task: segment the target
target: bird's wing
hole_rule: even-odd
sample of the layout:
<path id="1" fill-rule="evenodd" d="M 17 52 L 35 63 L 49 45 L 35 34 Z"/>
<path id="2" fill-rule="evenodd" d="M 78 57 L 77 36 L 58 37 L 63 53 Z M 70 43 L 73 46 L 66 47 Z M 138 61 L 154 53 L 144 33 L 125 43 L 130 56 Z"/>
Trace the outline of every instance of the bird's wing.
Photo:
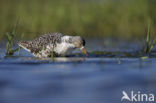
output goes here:
<path id="1" fill-rule="evenodd" d="M 17 43 L 19 44 L 18 45 L 28 51 L 32 53 L 37 53 L 41 50 L 32 42 L 30 41 L 21 41 Z"/>
<path id="2" fill-rule="evenodd" d="M 49 34 L 45 34 L 39 37 L 38 37 L 31 41 L 22 41 L 17 44 L 22 47 L 32 53 L 36 53 L 34 54 L 38 53 L 44 49 L 46 49 L 47 45 L 55 45 L 56 43 L 60 43 L 61 41 L 61 39 L 64 35 L 60 33 L 47 33 Z"/>

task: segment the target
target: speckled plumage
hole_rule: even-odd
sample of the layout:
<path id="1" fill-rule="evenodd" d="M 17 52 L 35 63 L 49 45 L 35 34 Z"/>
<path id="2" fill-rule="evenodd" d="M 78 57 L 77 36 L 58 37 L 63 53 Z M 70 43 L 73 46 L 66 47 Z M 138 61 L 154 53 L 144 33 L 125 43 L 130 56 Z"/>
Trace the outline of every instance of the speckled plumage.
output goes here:
<path id="1" fill-rule="evenodd" d="M 67 54 L 69 52 L 70 52 L 75 49 L 75 45 L 71 42 L 74 42 L 72 41 L 73 37 L 71 36 L 67 36 L 60 33 L 48 33 L 50 34 L 45 34 L 31 41 L 21 41 L 17 44 L 21 47 L 32 53 L 34 56 L 39 57 L 50 57 L 53 52 L 55 56 L 59 56 Z"/>

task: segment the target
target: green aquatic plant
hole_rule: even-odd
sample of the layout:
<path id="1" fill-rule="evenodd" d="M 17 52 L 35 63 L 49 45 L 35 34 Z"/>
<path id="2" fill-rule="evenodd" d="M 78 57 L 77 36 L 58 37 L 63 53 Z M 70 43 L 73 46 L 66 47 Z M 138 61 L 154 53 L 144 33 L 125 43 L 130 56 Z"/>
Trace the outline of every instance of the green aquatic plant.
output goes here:
<path id="1" fill-rule="evenodd" d="M 18 54 L 20 57 L 20 53 L 21 47 L 19 47 L 18 49 L 17 47 Z M 21 37 L 21 41 L 24 37 L 24 33 L 22 33 Z"/>
<path id="2" fill-rule="evenodd" d="M 51 58 L 53 61 L 55 56 L 53 51 L 52 50 L 50 58 Z"/>
<path id="3" fill-rule="evenodd" d="M 143 53 L 149 55 L 150 55 L 153 49 L 156 45 L 156 39 L 152 39 L 150 31 L 150 23 L 148 26 L 148 29 L 146 37 L 145 45 L 143 49 Z"/>
<path id="4" fill-rule="evenodd" d="M 15 28 L 13 28 L 12 32 L 7 32 L 6 35 L 7 40 L 6 49 L 6 55 L 8 56 L 12 56 L 16 51 L 20 52 L 20 48 L 16 48 L 16 49 L 13 48 L 15 40 L 15 38 L 17 34 L 17 30 L 18 20 L 15 26 Z"/>
<path id="5" fill-rule="evenodd" d="M 16 50 L 13 49 L 14 40 L 15 36 L 15 33 L 14 32 L 10 33 L 7 32 L 6 35 L 7 39 L 6 52 L 7 57 L 8 56 L 13 55 Z"/>

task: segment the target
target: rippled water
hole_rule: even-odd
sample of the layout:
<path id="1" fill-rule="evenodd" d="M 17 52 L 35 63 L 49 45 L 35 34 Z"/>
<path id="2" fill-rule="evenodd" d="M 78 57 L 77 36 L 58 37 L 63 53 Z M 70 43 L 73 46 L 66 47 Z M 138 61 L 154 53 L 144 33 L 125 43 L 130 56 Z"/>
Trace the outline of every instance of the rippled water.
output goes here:
<path id="1" fill-rule="evenodd" d="M 19 56 L 16 55 L 12 57 L 4 57 L 4 48 L 1 52 L 0 67 L 0 103 L 121 103 L 122 91 L 126 91 L 129 94 L 132 90 L 137 93 L 139 91 L 142 93 L 151 93 L 156 94 L 156 58 L 154 57 L 149 58 L 127 57 L 121 57 L 123 58 L 115 57 L 111 57 L 106 55 L 100 56 L 102 54 L 95 54 L 98 55 L 97 57 L 91 54 L 90 54 L 89 58 L 85 58 L 83 55 L 79 56 L 63 57 L 56 58 L 52 60 L 50 59 L 38 59 L 31 56 L 30 54 L 23 50 L 21 51 L 21 55 Z M 97 47 L 90 43 L 87 47 L 88 51 L 101 50 L 104 48 L 108 48 L 110 51 L 115 49 L 105 47 L 103 47 L 100 41 L 101 45 Z M 136 47 L 132 45 L 132 48 L 128 47 L 127 51 L 133 51 Z M 125 51 L 125 47 L 121 47 L 124 49 L 117 49 Z"/>

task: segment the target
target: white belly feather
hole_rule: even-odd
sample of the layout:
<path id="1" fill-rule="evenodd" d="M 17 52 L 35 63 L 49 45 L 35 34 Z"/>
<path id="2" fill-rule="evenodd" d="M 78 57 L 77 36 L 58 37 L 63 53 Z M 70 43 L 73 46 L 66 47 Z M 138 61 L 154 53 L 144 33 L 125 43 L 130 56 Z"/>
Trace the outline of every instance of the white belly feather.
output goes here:
<path id="1" fill-rule="evenodd" d="M 54 52 L 58 53 L 60 55 L 70 54 L 74 49 L 76 47 L 74 45 L 69 43 L 63 42 L 64 43 L 57 44 L 54 50 Z"/>

